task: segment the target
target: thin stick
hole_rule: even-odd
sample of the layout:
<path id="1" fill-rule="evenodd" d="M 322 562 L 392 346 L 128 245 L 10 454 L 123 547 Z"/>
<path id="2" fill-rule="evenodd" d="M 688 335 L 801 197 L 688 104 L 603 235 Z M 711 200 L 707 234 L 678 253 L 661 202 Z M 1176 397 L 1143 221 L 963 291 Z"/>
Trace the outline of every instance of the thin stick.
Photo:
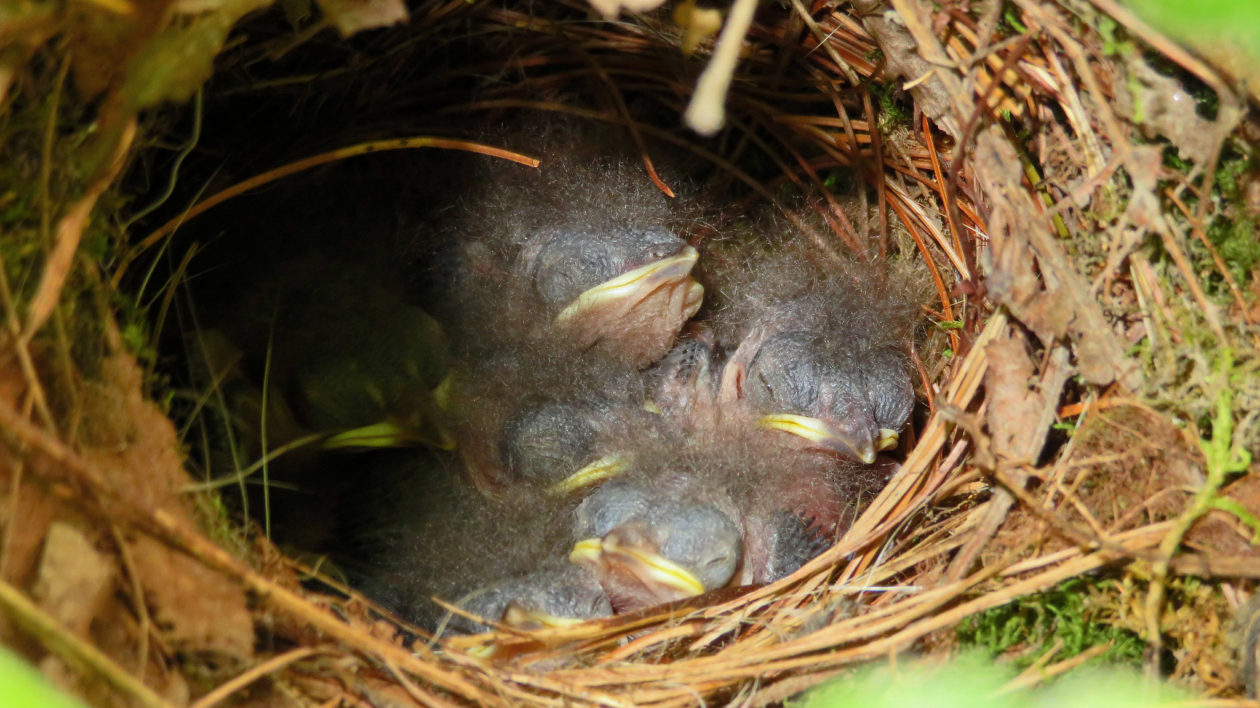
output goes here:
<path id="1" fill-rule="evenodd" d="M 312 655 L 330 651 L 313 647 L 298 647 L 254 666 L 215 688 L 191 704 L 187 708 L 209 708 L 228 698 L 232 694 L 268 674 L 273 673 L 293 663 Z"/>

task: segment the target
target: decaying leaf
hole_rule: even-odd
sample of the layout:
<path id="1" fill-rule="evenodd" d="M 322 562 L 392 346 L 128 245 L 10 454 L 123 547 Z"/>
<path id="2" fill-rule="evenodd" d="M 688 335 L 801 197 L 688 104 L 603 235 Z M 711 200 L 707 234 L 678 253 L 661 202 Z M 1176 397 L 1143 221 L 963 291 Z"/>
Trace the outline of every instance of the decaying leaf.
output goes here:
<path id="1" fill-rule="evenodd" d="M 186 101 L 212 75 L 214 59 L 222 48 L 228 34 L 239 18 L 247 13 L 270 4 L 269 0 L 227 0 L 215 11 L 192 19 L 183 27 L 169 28 L 155 36 L 141 48 L 127 74 L 127 81 L 123 88 L 124 101 L 134 110 L 144 109 L 165 101 Z"/>
<path id="2" fill-rule="evenodd" d="M 214 652 L 240 660 L 253 656 L 254 634 L 252 621 L 240 589 L 220 575 L 189 557 L 181 554 L 147 537 L 140 537 L 132 547 L 137 573 L 140 577 L 155 620 L 165 639 L 172 648 Z"/>
<path id="3" fill-rule="evenodd" d="M 49 527 L 33 595 L 45 610 L 71 631 L 82 636 L 87 636 L 90 625 L 112 588 L 114 566 L 110 559 L 95 550 L 91 542 L 77 529 L 65 522 L 56 522 Z"/>

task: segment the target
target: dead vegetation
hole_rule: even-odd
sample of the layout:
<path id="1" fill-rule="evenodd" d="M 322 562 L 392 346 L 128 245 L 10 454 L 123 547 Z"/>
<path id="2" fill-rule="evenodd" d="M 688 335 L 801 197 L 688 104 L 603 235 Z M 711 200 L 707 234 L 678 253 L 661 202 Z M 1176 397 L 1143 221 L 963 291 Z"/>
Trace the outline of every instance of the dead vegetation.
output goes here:
<path id="1" fill-rule="evenodd" d="M 408 23 L 354 46 L 319 30 L 330 24 L 346 34 L 400 17 L 400 3 L 320 3 L 318 20 L 302 2 L 231 27 L 263 2 L 153 3 L 96 0 L 76 11 L 26 3 L 0 22 L 0 243 L 4 328 L 0 392 L 3 640 L 91 702 L 155 706 L 294 701 L 304 705 L 777 703 L 852 665 L 922 646 L 946 652 L 960 620 L 1085 577 L 1093 619 L 1140 636 L 1147 665 L 1210 697 L 1237 697 L 1242 687 L 1223 630 L 1260 575 L 1254 452 L 1260 445 L 1257 304 L 1255 125 L 1250 107 L 1223 76 L 1109 1 L 934 4 L 913 0 L 762 9 L 749 35 L 727 110 L 732 132 L 710 144 L 635 115 L 680 116 L 701 63 L 679 57 L 680 29 L 662 14 L 614 24 L 584 21 L 586 9 L 560 4 L 529 10 L 458 1 L 419 4 Z M 144 150 L 170 138 L 177 113 L 141 112 L 200 92 L 216 56 L 229 91 L 345 95 L 347 84 L 400 112 L 424 103 L 457 120 L 491 108 L 554 111 L 628 127 L 718 166 L 745 197 L 732 210 L 768 203 L 793 219 L 788 193 L 812 195 L 818 249 L 847 249 L 868 241 L 926 263 L 934 275 L 939 351 L 921 352 L 923 417 L 901 470 L 842 540 L 789 579 L 764 587 L 565 629 L 452 638 L 438 644 L 398 632 L 361 598 L 313 594 L 298 581 L 309 573 L 256 533 L 227 524 L 213 496 L 188 493 L 181 442 L 140 366 L 179 289 L 148 282 L 142 293 L 117 289 L 163 247 L 169 228 L 134 234 L 126 217 L 161 195 L 178 165 Z M 174 190 L 188 202 L 161 204 L 174 227 L 217 193 L 279 164 L 280 149 L 228 158 L 231 175 Z M 465 67 L 418 63 L 452 31 L 489 37 L 480 64 Z M 842 208 L 826 184 L 836 170 L 851 170 L 873 186 L 873 200 Z M 258 68 L 297 52 L 329 58 L 306 75 L 270 75 Z M 470 104 L 455 77 L 498 73 L 503 80 Z M 1037 660 L 1052 673 L 1084 661 L 1049 646 Z M 561 99 L 577 85 L 599 97 L 599 109 Z M 144 198 L 119 175 L 153 175 Z M 392 92 L 364 78 L 385 76 L 408 90 Z"/>

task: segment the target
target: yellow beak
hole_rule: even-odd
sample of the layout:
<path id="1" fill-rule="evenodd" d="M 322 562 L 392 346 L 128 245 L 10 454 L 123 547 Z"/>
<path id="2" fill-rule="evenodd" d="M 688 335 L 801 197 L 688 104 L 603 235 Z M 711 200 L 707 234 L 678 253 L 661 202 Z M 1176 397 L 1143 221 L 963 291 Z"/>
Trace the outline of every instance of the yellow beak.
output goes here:
<path id="1" fill-rule="evenodd" d="M 509 604 L 503 615 L 502 621 L 504 625 L 523 630 L 532 630 L 550 628 L 562 628 L 581 624 L 584 620 L 573 618 L 560 617 L 536 610 L 526 609 L 513 602 Z"/>
<path id="2" fill-rule="evenodd" d="M 566 322 L 591 309 L 608 302 L 641 297 L 653 291 L 662 283 L 686 278 L 698 260 L 698 252 L 692 246 L 685 246 L 679 254 L 653 262 L 600 284 L 582 293 L 556 316 L 555 323 Z M 704 291 L 699 283 L 692 283 L 689 293 L 689 302 L 698 288 L 700 298 Z"/>
<path id="3" fill-rule="evenodd" d="M 687 598 L 705 593 L 705 587 L 691 572 L 656 553 L 639 548 L 621 545 L 613 538 L 606 538 L 601 545 L 603 553 L 620 556 L 629 560 L 642 578 L 679 591 Z"/>
<path id="4" fill-rule="evenodd" d="M 619 474 L 625 470 L 627 464 L 623 456 L 614 453 L 600 458 L 580 469 L 565 479 L 553 485 L 549 491 L 552 495 L 558 496 L 570 494 L 578 490 L 603 481 Z"/>
<path id="5" fill-rule="evenodd" d="M 602 556 L 602 540 L 599 538 L 589 538 L 576 543 L 570 553 L 569 559 L 572 563 L 580 565 L 598 562 Z"/>
<path id="6" fill-rule="evenodd" d="M 851 435 L 836 430 L 821 419 L 793 414 L 774 414 L 764 416 L 757 422 L 761 427 L 783 431 L 840 452 L 854 455 L 865 464 L 872 464 L 876 458 L 875 441 L 854 439 Z M 881 431 L 881 446 L 884 439 Z"/>
<path id="7" fill-rule="evenodd" d="M 380 448 L 403 447 L 418 443 L 443 450 L 455 450 L 456 442 L 447 429 L 435 425 L 431 437 L 420 432 L 391 421 L 381 422 L 344 431 L 330 437 L 323 441 L 322 446 L 327 449 L 350 448 Z"/>

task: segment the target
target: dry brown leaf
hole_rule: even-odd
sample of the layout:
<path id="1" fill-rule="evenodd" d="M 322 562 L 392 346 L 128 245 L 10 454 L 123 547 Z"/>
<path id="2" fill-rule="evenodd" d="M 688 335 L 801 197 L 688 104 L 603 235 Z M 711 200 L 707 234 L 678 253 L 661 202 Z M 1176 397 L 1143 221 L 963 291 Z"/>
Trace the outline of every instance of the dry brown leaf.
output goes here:
<path id="1" fill-rule="evenodd" d="M 1023 337 L 1008 333 L 1007 337 L 998 338 L 987 345 L 988 367 L 985 378 L 985 386 L 989 404 L 988 422 L 991 438 L 991 447 L 997 455 L 1018 459 L 1026 456 L 1025 446 L 1029 431 L 1037 429 L 1043 404 L 1041 398 L 1030 386 L 1036 379 L 1036 373 L 1027 353 Z"/>
<path id="2" fill-rule="evenodd" d="M 1205 165 L 1219 144 L 1220 130 L 1214 121 L 1205 119 L 1198 114 L 1198 101 L 1188 92 L 1177 78 L 1161 74 L 1152 69 L 1141 55 L 1135 55 L 1129 62 L 1129 80 L 1125 86 L 1126 90 L 1116 90 L 1116 109 L 1140 127 L 1151 139 L 1161 135 L 1176 146 L 1182 157 L 1198 165 Z"/>
<path id="3" fill-rule="evenodd" d="M 114 566 L 112 560 L 95 550 L 92 543 L 77 529 L 65 522 L 56 522 L 51 525 L 45 542 L 37 579 L 32 595 L 39 605 L 69 630 L 81 636 L 87 636 L 92 621 L 96 616 L 113 588 Z"/>

